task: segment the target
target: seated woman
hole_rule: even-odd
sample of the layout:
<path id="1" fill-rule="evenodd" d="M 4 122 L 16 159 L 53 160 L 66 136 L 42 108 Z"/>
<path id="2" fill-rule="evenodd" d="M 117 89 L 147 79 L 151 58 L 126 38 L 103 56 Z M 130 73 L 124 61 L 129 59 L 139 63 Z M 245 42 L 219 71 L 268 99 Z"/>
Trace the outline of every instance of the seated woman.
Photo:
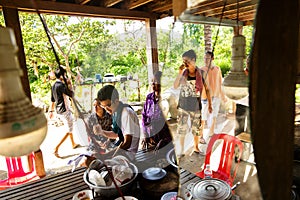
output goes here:
<path id="1" fill-rule="evenodd" d="M 146 101 L 143 108 L 142 117 L 142 124 L 143 128 L 144 138 L 142 142 L 143 146 L 143 149 L 159 149 L 172 142 L 172 137 L 161 108 L 160 106 L 161 98 L 161 80 L 162 72 L 158 70 L 154 75 L 152 85 L 153 92 L 149 93 L 146 98 Z"/>
<path id="2" fill-rule="evenodd" d="M 94 132 L 95 126 L 99 126 L 100 125 L 103 130 L 111 131 L 112 129 L 112 118 L 110 114 L 105 111 L 105 109 L 100 106 L 100 102 L 96 99 L 94 99 L 93 104 L 95 110 L 88 118 L 88 130 L 87 130 L 89 138 L 89 144 L 87 150 L 93 153 L 93 154 L 97 153 L 102 154 L 106 153 L 117 147 L 114 144 L 114 140 L 109 139 L 106 137 L 102 135 L 96 134 Z"/>

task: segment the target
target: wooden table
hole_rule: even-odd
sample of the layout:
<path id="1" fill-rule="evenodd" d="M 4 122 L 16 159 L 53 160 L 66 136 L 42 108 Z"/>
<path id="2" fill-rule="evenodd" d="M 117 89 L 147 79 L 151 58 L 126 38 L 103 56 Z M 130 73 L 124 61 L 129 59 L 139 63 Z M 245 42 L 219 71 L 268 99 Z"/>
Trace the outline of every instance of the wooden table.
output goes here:
<path id="1" fill-rule="evenodd" d="M 39 199 L 37 200 L 45 199 L 45 200 L 71 199 L 75 193 L 82 190 L 89 189 L 88 185 L 83 181 L 83 173 L 86 168 L 80 168 L 72 172 L 68 171 L 54 175 L 52 175 L 24 184 L 0 191 L 0 200 L 14 200 L 12 199 L 20 200 L 28 200 Z"/>
<path id="2" fill-rule="evenodd" d="M 89 189 L 87 185 L 83 180 L 83 174 L 86 168 L 79 168 L 72 173 L 68 171 L 58 174 L 49 176 L 32 182 L 0 191 L 0 200 L 41 200 L 43 199 L 48 200 L 71 200 L 74 194 L 82 190 Z M 190 183 L 199 181 L 201 179 L 188 171 L 181 168 L 180 173 L 180 178 L 181 190 L 184 190 Z M 139 184 L 141 180 L 139 178 L 136 185 L 134 185 L 130 192 L 129 191 L 130 195 L 134 196 L 141 200 L 145 200 L 149 199 L 154 200 L 160 200 L 160 197 L 153 198 L 153 196 L 150 197 L 149 194 L 142 190 L 137 184 Z M 102 200 L 103 198 L 97 196 L 96 200 Z M 174 173 L 174 171 L 167 171 L 170 173 Z"/>
<path id="3" fill-rule="evenodd" d="M 50 200 L 71 200 L 74 194 L 82 190 L 89 189 L 88 185 L 83 181 L 83 174 L 86 168 L 77 168 L 74 172 L 68 171 L 54 175 L 47 176 L 38 180 L 33 181 L 22 185 L 13 187 L 5 190 L 0 190 L 0 199 L 3 200 L 43 200 L 41 199 Z M 141 175 L 142 169 L 141 171 L 139 167 L 140 172 L 138 176 L 137 180 L 132 188 L 128 193 L 128 194 L 136 197 L 140 200 L 160 200 L 161 195 L 159 196 L 149 196 L 149 193 L 147 191 L 143 191 L 141 185 L 145 183 Z M 180 176 L 176 175 L 180 177 L 181 190 L 182 189 L 186 188 L 189 183 L 194 182 L 201 180 L 201 179 L 190 172 L 181 168 L 180 172 Z M 137 166 L 141 163 L 150 163 L 156 161 L 152 159 L 156 156 L 151 156 L 151 154 L 143 154 L 146 156 L 142 157 L 143 153 L 142 151 L 137 154 Z M 173 166 L 169 165 L 165 169 L 173 178 L 175 173 L 176 174 L 177 170 L 175 170 Z M 103 198 L 98 197 L 94 200 L 102 200 Z M 166 177 L 161 180 L 162 183 L 164 183 Z M 141 165 L 142 168 L 147 166 L 145 165 Z M 174 177 L 172 180 L 174 181 Z M 104 200 L 108 200 L 107 198 Z"/>

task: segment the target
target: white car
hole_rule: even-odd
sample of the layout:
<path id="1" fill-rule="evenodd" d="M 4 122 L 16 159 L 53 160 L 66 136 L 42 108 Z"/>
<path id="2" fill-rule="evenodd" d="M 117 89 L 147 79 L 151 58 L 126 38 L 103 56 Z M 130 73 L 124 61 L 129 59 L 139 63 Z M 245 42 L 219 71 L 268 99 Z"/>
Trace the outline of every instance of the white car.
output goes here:
<path id="1" fill-rule="evenodd" d="M 112 73 L 106 73 L 103 78 L 103 82 L 106 83 L 112 82 L 116 82 L 117 80 L 114 74 Z"/>

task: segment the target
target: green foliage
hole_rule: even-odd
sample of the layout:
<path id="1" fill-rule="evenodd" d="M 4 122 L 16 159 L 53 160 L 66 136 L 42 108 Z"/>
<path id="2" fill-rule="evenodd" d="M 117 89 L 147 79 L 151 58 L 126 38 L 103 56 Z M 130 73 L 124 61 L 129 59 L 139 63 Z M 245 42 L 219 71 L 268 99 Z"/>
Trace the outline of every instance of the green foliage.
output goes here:
<path id="1" fill-rule="evenodd" d="M 5 26 L 3 13 L 4 12 L 0 11 L 0 28 L 1 26 L 4 27 Z"/>
<path id="2" fill-rule="evenodd" d="M 295 103 L 300 103 L 300 84 L 296 84 L 295 98 Z"/>
<path id="3" fill-rule="evenodd" d="M 76 75 L 76 69 L 79 67 L 81 74 L 86 78 L 90 77 L 94 78 L 96 74 L 101 74 L 102 76 L 106 73 L 111 72 L 117 75 L 130 75 L 139 79 L 141 100 L 145 99 L 149 87 L 148 82 L 148 71 L 146 51 L 146 37 L 145 23 L 141 21 L 137 21 L 123 20 L 123 25 L 117 24 L 121 21 L 114 20 L 50 15 L 43 15 L 49 28 L 51 35 L 56 41 L 52 40 L 62 65 L 69 66 L 72 73 Z M 49 102 L 50 83 L 48 79 L 49 72 L 58 66 L 55 59 L 52 49 L 39 18 L 36 14 L 20 13 L 20 21 L 26 58 L 28 73 L 31 89 L 33 96 L 44 100 L 42 101 Z M 178 67 L 182 61 L 181 56 L 183 52 L 190 49 L 194 49 L 198 56 L 197 63 L 198 67 L 203 65 L 204 43 L 204 26 L 199 24 L 184 24 L 182 30 L 172 29 L 172 23 L 167 26 L 162 30 L 157 29 L 158 52 L 159 66 L 165 76 L 163 76 L 163 90 L 172 87 L 175 78 L 178 72 Z M 231 65 L 231 48 L 233 33 L 232 27 L 220 27 L 220 30 L 217 41 L 216 38 L 217 26 L 212 26 L 212 43 L 216 42 L 215 49 L 215 64 L 221 67 L 224 76 L 229 70 Z M 252 37 L 252 27 L 244 27 L 244 34 L 247 39 L 246 51 L 250 53 L 250 45 Z M 126 96 L 129 100 L 138 100 L 136 88 L 127 85 L 127 92 Z M 4 22 L 2 14 L 0 12 L 0 26 Z M 111 30 L 118 29 L 118 33 Z M 43 92 L 39 92 L 42 87 Z"/>

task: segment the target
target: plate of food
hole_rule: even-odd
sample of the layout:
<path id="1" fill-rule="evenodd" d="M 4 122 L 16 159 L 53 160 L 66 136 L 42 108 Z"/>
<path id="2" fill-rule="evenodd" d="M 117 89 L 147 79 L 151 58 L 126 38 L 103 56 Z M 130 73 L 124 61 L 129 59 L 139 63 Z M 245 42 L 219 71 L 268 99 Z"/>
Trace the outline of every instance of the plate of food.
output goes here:
<path id="1" fill-rule="evenodd" d="M 78 192 L 73 196 L 72 200 L 92 200 L 93 198 L 92 190 L 83 190 Z"/>

